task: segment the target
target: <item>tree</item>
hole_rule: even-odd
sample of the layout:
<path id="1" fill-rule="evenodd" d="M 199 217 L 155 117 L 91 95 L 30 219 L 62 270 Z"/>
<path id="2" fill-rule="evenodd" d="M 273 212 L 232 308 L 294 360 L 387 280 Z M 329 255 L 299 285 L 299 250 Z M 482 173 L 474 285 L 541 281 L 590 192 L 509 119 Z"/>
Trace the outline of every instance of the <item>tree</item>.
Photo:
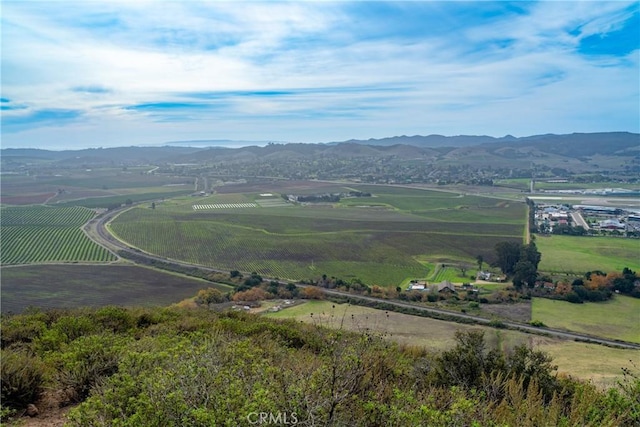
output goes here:
<path id="1" fill-rule="evenodd" d="M 513 283 L 516 288 L 519 289 L 525 284 L 532 288 L 534 287 L 537 277 L 537 269 L 533 263 L 528 260 L 520 260 L 516 265 L 514 273 Z"/>
<path id="2" fill-rule="evenodd" d="M 480 386 L 483 377 L 491 373 L 494 369 L 498 369 L 504 365 L 504 360 L 501 353 L 496 349 L 489 351 L 486 350 L 486 344 L 484 340 L 484 332 L 474 330 L 466 332 L 456 331 L 455 338 L 457 345 L 452 349 L 444 352 L 436 359 L 435 373 L 438 383 L 447 386 L 456 385 L 468 388 L 476 387 Z"/>
<path id="3" fill-rule="evenodd" d="M 237 302 L 238 301 L 257 301 L 266 299 L 271 296 L 264 290 L 258 287 L 256 287 L 243 291 L 237 292 L 233 295 L 232 300 Z"/>
<path id="4" fill-rule="evenodd" d="M 537 269 L 539 264 L 541 260 L 541 253 L 538 251 L 534 241 L 532 241 L 527 245 L 523 245 L 520 254 L 520 260 L 524 260 L 528 261 Z"/>
<path id="5" fill-rule="evenodd" d="M 211 288 L 201 290 L 197 293 L 196 302 L 201 305 L 207 305 L 213 303 L 221 303 L 227 301 L 227 296 L 217 289 L 209 287 Z"/>
<path id="6" fill-rule="evenodd" d="M 314 299 L 319 300 L 324 299 L 324 293 L 320 288 L 312 287 L 305 287 L 300 294 L 302 298 L 307 299 Z"/>
<path id="7" fill-rule="evenodd" d="M 478 265 L 478 270 L 481 271 L 482 271 L 482 267 L 484 262 L 484 259 L 482 255 L 477 255 L 476 258 Z"/>
<path id="8" fill-rule="evenodd" d="M 466 276 L 465 275 L 467 271 L 470 267 L 468 264 L 463 263 L 458 266 L 458 267 L 460 271 L 462 276 Z"/>
<path id="9" fill-rule="evenodd" d="M 510 275 L 514 273 L 516 264 L 520 260 L 520 256 L 522 247 L 519 243 L 511 241 L 504 241 L 496 244 L 495 249 L 497 256 L 496 265 L 501 269 L 504 274 Z"/>
<path id="10" fill-rule="evenodd" d="M 155 207 L 155 202 L 152 202 L 151 207 L 151 209 L 155 209 L 156 205 Z"/>
<path id="11" fill-rule="evenodd" d="M 507 356 L 507 369 L 510 376 L 523 380 L 523 389 L 527 389 L 531 381 L 535 381 L 542 392 L 546 401 L 550 400 L 559 387 L 558 381 L 554 373 L 558 366 L 552 364 L 552 358 L 547 354 L 541 351 L 533 349 L 525 345 L 521 345 L 514 348 L 512 352 Z"/>

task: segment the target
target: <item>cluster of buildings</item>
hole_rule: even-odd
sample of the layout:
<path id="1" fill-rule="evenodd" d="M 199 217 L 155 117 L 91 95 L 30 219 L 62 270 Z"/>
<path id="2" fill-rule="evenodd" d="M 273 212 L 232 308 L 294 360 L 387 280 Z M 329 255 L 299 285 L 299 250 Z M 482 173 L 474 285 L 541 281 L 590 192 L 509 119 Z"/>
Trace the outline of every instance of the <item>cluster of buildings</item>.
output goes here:
<path id="1" fill-rule="evenodd" d="M 441 283 L 429 285 L 426 281 L 420 280 L 412 280 L 409 284 L 408 290 L 413 290 L 424 291 L 429 292 L 434 291 L 438 293 L 457 293 L 455 286 L 450 281 L 446 280 L 441 282 Z"/>
<path id="2" fill-rule="evenodd" d="M 543 233 L 553 233 L 557 227 L 564 226 L 583 228 L 585 232 L 590 234 L 605 233 L 614 231 L 631 236 L 640 233 L 640 210 L 632 210 L 609 206 L 551 204 L 537 203 L 535 213 L 535 222 L 539 231 Z"/>

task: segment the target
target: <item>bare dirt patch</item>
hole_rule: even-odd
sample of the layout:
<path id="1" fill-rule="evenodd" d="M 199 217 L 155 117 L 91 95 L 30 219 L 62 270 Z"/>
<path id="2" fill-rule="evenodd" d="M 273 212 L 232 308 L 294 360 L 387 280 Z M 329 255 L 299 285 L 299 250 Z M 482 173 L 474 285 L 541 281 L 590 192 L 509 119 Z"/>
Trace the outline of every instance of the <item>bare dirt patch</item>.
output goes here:
<path id="1" fill-rule="evenodd" d="M 483 311 L 504 319 L 522 322 L 527 322 L 531 321 L 531 303 L 529 300 L 528 302 L 495 304 L 482 304 L 481 307 Z"/>
<path id="2" fill-rule="evenodd" d="M 46 392 L 43 396 L 35 405 L 39 413 L 32 418 L 24 413 L 8 422 L 7 426 L 26 427 L 62 427 L 66 423 L 68 412 L 76 405 L 68 406 L 61 406 L 61 401 L 64 400 L 60 394 L 56 392 Z"/>

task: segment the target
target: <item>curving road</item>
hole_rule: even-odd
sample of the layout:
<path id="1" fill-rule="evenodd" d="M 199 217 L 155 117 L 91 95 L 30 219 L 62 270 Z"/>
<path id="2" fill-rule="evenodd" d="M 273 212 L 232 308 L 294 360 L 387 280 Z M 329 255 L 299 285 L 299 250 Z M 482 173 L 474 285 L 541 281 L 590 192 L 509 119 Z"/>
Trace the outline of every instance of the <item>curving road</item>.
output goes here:
<path id="1" fill-rule="evenodd" d="M 123 250 L 147 259 L 172 263 L 187 267 L 197 267 L 206 271 L 227 273 L 227 271 L 149 254 L 132 248 L 114 237 L 105 226 L 120 213 L 130 207 L 126 207 L 110 211 L 93 219 L 85 225 L 84 230 L 91 239 L 115 253 Z M 534 327 L 529 324 L 505 320 L 500 321 L 505 327 L 535 334 L 574 340 L 621 348 L 640 350 L 640 344 L 630 342 L 607 339 L 584 334 L 549 328 Z M 377 298 L 328 289 L 322 289 L 326 294 L 372 302 L 386 304 L 401 308 L 409 308 L 431 314 L 437 314 L 466 320 L 470 320 L 480 324 L 489 324 L 492 320 L 483 317 L 431 307 L 427 307 L 411 303 Z M 300 287 L 312 286 L 295 283 Z M 278 281 L 285 284 L 290 282 Z"/>

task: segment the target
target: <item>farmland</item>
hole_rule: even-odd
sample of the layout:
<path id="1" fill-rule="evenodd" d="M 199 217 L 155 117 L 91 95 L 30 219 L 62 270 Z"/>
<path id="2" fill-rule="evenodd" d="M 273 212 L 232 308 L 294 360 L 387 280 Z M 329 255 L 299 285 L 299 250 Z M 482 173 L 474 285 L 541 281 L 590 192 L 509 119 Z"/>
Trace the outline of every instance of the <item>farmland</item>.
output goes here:
<path id="1" fill-rule="evenodd" d="M 3 175 L 0 199 L 3 205 L 47 204 L 69 206 L 106 207 L 130 199 L 134 201 L 176 196 L 189 193 L 194 190 L 194 177 L 148 174 L 149 167 L 135 168 L 70 168 L 62 166 L 54 166 L 41 165 L 33 175 L 16 174 L 12 175 Z"/>
<path id="2" fill-rule="evenodd" d="M 382 186 L 356 186 L 342 187 L 332 184 L 322 187 L 315 183 L 305 190 L 300 183 L 295 183 L 297 195 L 305 191 L 315 193 L 355 190 L 374 193 L 374 197 L 346 198 L 337 203 L 261 207 L 259 192 L 278 193 L 266 185 L 260 189 L 252 185 L 250 193 L 224 193 L 202 198 L 179 198 L 157 205 L 156 209 L 137 207 L 120 214 L 109 226 L 119 238 L 140 249 L 169 258 L 230 270 L 254 271 L 266 276 L 293 279 L 316 279 L 324 274 L 348 280 L 359 279 L 366 283 L 393 286 L 399 285 L 406 277 L 426 277 L 433 272 L 427 261 L 464 260 L 474 263 L 475 257 L 480 254 L 487 260 L 492 258 L 494 245 L 501 240 L 521 240 L 524 227 L 525 213 L 524 204 L 454 193 Z M 194 205 L 250 204 L 254 202 L 256 207 L 221 209 L 193 209 Z M 277 182 L 278 190 L 286 192 L 285 183 Z"/>
<path id="3" fill-rule="evenodd" d="M 92 211 L 83 207 L 63 208 L 57 208 L 40 206 L 2 208 L 0 212 L 0 225 L 2 229 L 2 239 L 0 243 L 1 265 L 10 265 L 49 262 L 106 262 L 115 260 L 115 256 L 105 249 L 92 241 L 84 234 L 80 227 L 95 215 Z"/>
<path id="4" fill-rule="evenodd" d="M 599 270 L 607 272 L 621 272 L 625 266 L 635 271 L 640 270 L 640 239 L 627 239 L 612 237 L 605 237 L 559 236 L 558 235 L 541 237 L 536 240 L 536 244 L 543 256 L 539 267 L 541 271 L 560 273 L 572 273 L 583 274 L 588 271 Z"/>
<path id="5" fill-rule="evenodd" d="M 475 325 L 471 326 L 393 312 L 387 312 L 371 308 L 321 301 L 308 301 L 306 303 L 265 315 L 274 318 L 290 318 L 327 327 L 375 333 L 402 344 L 427 348 L 431 351 L 447 349 L 454 345 L 453 335 L 456 330 L 483 330 L 489 347 L 496 346 L 503 350 L 522 344 L 528 344 L 551 355 L 558 366 L 558 371 L 586 380 L 592 380 L 597 386 L 610 386 L 622 377 L 622 367 L 638 372 L 638 366 L 632 366 L 629 361 L 637 359 L 638 350 L 626 350 L 531 335 L 515 331 L 501 330 Z"/>
<path id="6" fill-rule="evenodd" d="M 217 287 L 224 292 L 229 291 L 229 287 L 204 281 L 131 265 L 79 265 L 61 264 L 6 267 L 2 269 L 2 312 L 20 312 L 30 306 L 51 308 L 117 305 L 134 306 L 163 306 L 178 302 L 196 294 L 198 290 L 210 287 Z"/>
<path id="7" fill-rule="evenodd" d="M 552 300 L 540 298 L 534 298 L 532 305 L 532 319 L 541 321 L 549 327 L 564 329 L 608 338 L 617 339 L 640 343 L 640 331 L 637 327 L 640 323 L 640 300 L 630 297 L 617 295 L 609 301 L 596 303 L 574 304 L 564 301 Z"/>

